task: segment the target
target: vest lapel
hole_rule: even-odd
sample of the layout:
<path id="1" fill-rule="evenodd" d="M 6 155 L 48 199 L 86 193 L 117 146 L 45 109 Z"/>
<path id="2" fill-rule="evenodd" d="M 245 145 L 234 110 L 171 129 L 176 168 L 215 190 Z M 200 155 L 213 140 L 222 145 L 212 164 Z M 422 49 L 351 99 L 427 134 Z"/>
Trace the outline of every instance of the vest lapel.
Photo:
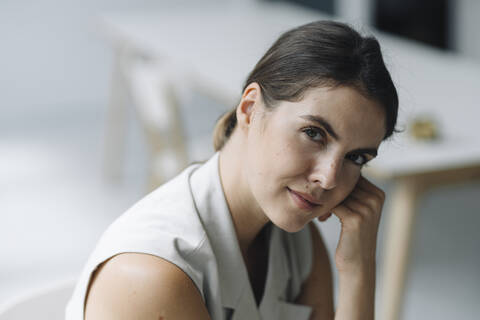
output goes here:
<path id="1" fill-rule="evenodd" d="M 254 297 L 253 293 L 249 286 L 244 286 L 244 288 L 237 305 L 233 313 L 232 320 L 243 320 L 247 319 L 252 320 L 260 320 L 262 319 L 258 310 Z"/>
<path id="2" fill-rule="evenodd" d="M 218 152 L 192 175 L 190 181 L 193 198 L 215 255 L 216 260 L 222 305 L 226 314 L 230 313 L 233 308 L 233 319 L 260 319 L 253 293 L 249 284 L 248 272 L 242 257 L 234 226 L 223 191 L 220 179 L 218 165 L 219 154 Z"/>

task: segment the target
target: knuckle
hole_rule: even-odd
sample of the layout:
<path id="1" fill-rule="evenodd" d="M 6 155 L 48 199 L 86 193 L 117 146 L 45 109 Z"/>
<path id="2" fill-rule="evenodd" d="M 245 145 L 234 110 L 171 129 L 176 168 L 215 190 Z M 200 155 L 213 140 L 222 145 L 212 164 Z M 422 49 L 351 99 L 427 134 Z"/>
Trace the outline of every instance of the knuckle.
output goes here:
<path id="1" fill-rule="evenodd" d="M 368 203 L 370 208 L 377 208 L 378 204 L 378 200 L 375 198 L 373 197 L 368 199 Z"/>
<path id="2" fill-rule="evenodd" d="M 378 196 L 382 201 L 385 200 L 386 195 L 384 191 L 382 189 L 378 188 L 377 189 L 377 194 Z"/>
<path id="3" fill-rule="evenodd" d="M 365 215 L 370 215 L 373 210 L 371 209 L 376 207 L 376 205 L 374 201 L 373 202 L 366 204 L 361 204 L 360 212 L 364 214 Z"/>
<path id="4" fill-rule="evenodd" d="M 353 228 L 360 228 L 363 223 L 363 217 L 360 215 L 353 215 L 350 220 L 350 223 Z"/>
<path id="5" fill-rule="evenodd" d="M 379 189 L 378 190 L 378 191 L 373 194 L 374 202 L 374 206 L 377 207 L 383 205 L 383 204 L 385 200 L 385 193 L 383 190 Z"/>

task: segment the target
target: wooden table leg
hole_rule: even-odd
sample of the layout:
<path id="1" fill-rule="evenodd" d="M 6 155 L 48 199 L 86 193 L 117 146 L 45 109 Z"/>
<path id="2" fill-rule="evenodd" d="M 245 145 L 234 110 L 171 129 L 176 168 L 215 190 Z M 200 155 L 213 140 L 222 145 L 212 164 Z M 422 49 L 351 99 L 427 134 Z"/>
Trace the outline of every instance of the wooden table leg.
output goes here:
<path id="1" fill-rule="evenodd" d="M 385 251 L 383 287 L 381 303 L 381 315 L 379 318 L 383 320 L 399 320 L 403 303 L 409 258 L 409 251 L 415 218 L 416 206 L 420 190 L 419 186 L 416 180 L 412 178 L 398 179 L 395 188 L 390 209 L 391 213 L 386 230 L 387 237 Z"/>
<path id="2" fill-rule="evenodd" d="M 415 215 L 419 198 L 424 191 L 431 190 L 435 187 L 448 184 L 462 183 L 480 180 L 480 164 L 474 164 L 460 168 L 450 168 L 442 170 L 420 173 L 413 175 L 393 178 L 396 184 L 392 195 L 391 212 L 386 229 L 386 243 L 384 255 L 384 272 L 382 293 L 380 309 L 381 315 L 378 319 L 385 320 L 400 320 L 405 290 L 405 286 L 407 279 L 411 239 L 415 224 Z"/>

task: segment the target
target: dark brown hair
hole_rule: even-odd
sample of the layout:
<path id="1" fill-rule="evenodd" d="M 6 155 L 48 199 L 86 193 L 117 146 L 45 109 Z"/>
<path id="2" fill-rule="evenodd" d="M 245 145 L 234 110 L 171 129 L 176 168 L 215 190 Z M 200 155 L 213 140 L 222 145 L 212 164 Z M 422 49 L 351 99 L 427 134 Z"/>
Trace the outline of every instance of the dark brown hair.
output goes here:
<path id="1" fill-rule="evenodd" d="M 378 102 L 384 108 L 386 116 L 386 132 L 384 139 L 390 137 L 395 131 L 398 109 L 398 99 L 397 92 L 384 62 L 378 41 L 372 36 L 363 36 L 346 24 L 332 21 L 316 21 L 293 29 L 282 34 L 259 61 L 246 80 L 243 90 L 252 82 L 256 82 L 260 86 L 265 107 L 273 108 L 278 101 L 299 101 L 307 89 L 324 86 L 351 86 L 357 89 L 368 98 Z M 214 133 L 214 147 L 216 151 L 221 149 L 232 133 L 236 125 L 236 110 L 233 109 L 222 116 L 217 122 Z"/>

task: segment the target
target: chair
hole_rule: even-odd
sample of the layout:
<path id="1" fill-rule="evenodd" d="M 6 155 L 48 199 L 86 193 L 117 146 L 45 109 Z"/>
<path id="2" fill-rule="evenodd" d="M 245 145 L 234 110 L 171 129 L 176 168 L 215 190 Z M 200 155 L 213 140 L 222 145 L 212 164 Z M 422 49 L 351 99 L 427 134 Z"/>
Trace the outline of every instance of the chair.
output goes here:
<path id="1" fill-rule="evenodd" d="M 194 137 L 190 146 L 187 145 L 181 112 L 181 104 L 178 98 L 183 95 L 174 88 L 183 87 L 189 87 L 185 80 L 179 77 L 167 60 L 160 61 L 140 56 L 130 53 L 123 53 L 117 60 L 117 71 L 122 73 L 113 76 L 119 83 L 122 94 L 127 96 L 133 106 L 142 129 L 145 135 L 149 152 L 149 178 L 148 189 L 153 190 L 161 184 L 174 176 L 192 161 L 205 160 L 214 152 L 211 146 L 210 137 Z M 118 176 L 119 149 L 124 137 L 122 131 L 126 129 L 122 123 L 126 121 L 124 114 L 126 106 L 119 103 L 114 95 L 111 100 L 109 124 L 107 147 L 108 166 L 112 176 Z M 183 86 L 174 85 L 175 82 L 182 82 Z"/>
<path id="2" fill-rule="evenodd" d="M 65 309 L 67 302 L 72 295 L 76 280 L 72 279 L 67 279 L 56 282 L 43 287 L 33 289 L 18 296 L 12 298 L 0 304 L 0 320 L 23 320 L 27 319 L 46 320 L 60 320 L 65 318 Z"/>

